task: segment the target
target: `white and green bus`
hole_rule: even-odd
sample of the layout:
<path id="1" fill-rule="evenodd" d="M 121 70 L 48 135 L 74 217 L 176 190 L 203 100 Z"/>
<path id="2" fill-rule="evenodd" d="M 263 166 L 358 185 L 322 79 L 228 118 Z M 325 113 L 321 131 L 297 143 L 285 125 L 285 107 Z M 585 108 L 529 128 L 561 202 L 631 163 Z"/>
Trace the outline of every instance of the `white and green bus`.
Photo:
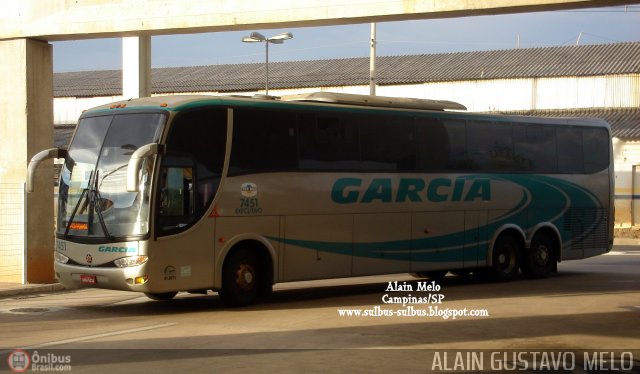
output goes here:
<path id="1" fill-rule="evenodd" d="M 66 287 L 94 287 L 143 292 L 153 299 L 169 299 L 181 291 L 216 291 L 229 305 L 247 305 L 279 282 L 402 273 L 431 277 L 453 272 L 486 271 L 499 280 L 510 280 L 521 272 L 528 277 L 543 277 L 556 270 L 559 261 L 585 258 L 610 251 L 613 239 L 613 167 L 610 129 L 604 121 L 587 119 L 554 119 L 466 113 L 463 106 L 452 102 L 326 93 L 317 93 L 284 99 L 269 97 L 168 96 L 137 99 L 94 108 L 82 114 L 68 150 L 50 149 L 36 154 L 29 166 L 28 191 L 39 161 L 53 157 L 65 158 L 59 183 L 54 275 Z"/>

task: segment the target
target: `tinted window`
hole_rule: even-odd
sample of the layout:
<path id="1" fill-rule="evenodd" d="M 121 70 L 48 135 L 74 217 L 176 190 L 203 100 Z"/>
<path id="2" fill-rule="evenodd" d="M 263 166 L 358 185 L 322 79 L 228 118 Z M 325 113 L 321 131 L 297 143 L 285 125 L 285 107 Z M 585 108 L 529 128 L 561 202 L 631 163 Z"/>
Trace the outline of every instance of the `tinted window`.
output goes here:
<path id="1" fill-rule="evenodd" d="M 359 166 L 359 151 L 357 122 L 355 117 L 347 116 L 329 116 L 310 114 L 301 114 L 298 121 L 299 129 L 300 157 L 300 168 L 304 170 L 357 170 Z"/>
<path id="2" fill-rule="evenodd" d="M 556 129 L 558 156 L 558 170 L 562 173 L 582 173 L 584 169 L 583 156 L 583 146 L 582 129 L 577 127 L 564 127 L 559 125 Z"/>
<path id="3" fill-rule="evenodd" d="M 296 122 L 296 117 L 295 113 L 264 110 L 235 109 L 234 114 L 234 130 L 229 175 L 257 172 L 288 171 L 297 169 Z"/>
<path id="4" fill-rule="evenodd" d="M 211 202 L 219 185 L 224 162 L 227 123 L 226 118 L 226 108 L 214 109 L 199 109 L 180 114 L 175 120 L 167 140 L 167 152 L 163 162 L 160 184 L 161 188 L 159 199 L 159 224 L 161 229 L 166 231 L 186 227 L 197 219 L 204 213 Z"/>
<path id="5" fill-rule="evenodd" d="M 443 171 L 449 168 L 450 161 L 452 150 L 456 152 L 455 148 L 458 147 L 457 153 L 462 153 L 462 158 L 464 155 L 464 124 L 459 132 L 463 139 L 456 139 L 453 133 L 453 145 L 443 121 L 438 119 L 424 118 L 418 118 L 416 122 L 415 132 L 417 148 L 417 169 L 424 171 Z"/>
<path id="6" fill-rule="evenodd" d="M 494 171 L 507 170 L 511 170 L 515 167 L 516 161 L 513 149 L 512 128 L 509 124 L 475 121 L 469 121 L 467 125 L 467 149 L 469 157 L 471 161 L 470 168 L 477 170 L 489 170 Z"/>
<path id="7" fill-rule="evenodd" d="M 468 170 L 473 168 L 473 162 L 470 158 L 467 149 L 467 143 L 466 122 L 462 120 L 444 120 L 450 147 L 447 170 Z"/>
<path id="8" fill-rule="evenodd" d="M 412 118 L 399 118 L 370 117 L 361 119 L 360 124 L 361 169 L 375 171 L 392 171 L 415 170 L 416 166 L 416 151 L 414 139 L 413 122 Z"/>
<path id="9" fill-rule="evenodd" d="M 557 171 L 557 150 L 555 129 L 553 126 L 531 125 L 520 125 L 516 124 L 513 129 L 514 139 L 514 149 L 518 170 L 542 172 L 553 172 Z"/>
<path id="10" fill-rule="evenodd" d="M 584 167 L 585 172 L 590 173 L 601 171 L 609 166 L 609 136 L 607 130 L 600 128 L 583 128 L 583 135 Z"/>

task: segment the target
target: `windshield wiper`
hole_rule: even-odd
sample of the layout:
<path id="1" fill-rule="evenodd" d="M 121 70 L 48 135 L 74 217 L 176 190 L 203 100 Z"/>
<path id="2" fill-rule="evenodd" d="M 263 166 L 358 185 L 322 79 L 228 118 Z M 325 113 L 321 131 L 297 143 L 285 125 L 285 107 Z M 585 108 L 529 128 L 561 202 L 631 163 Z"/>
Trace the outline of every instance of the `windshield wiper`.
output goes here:
<path id="1" fill-rule="evenodd" d="M 96 170 L 94 181 L 94 189 L 90 192 L 90 196 L 92 196 L 92 203 L 89 205 L 93 205 L 93 208 L 89 212 L 89 221 L 92 221 L 91 213 L 94 209 L 97 214 L 99 221 L 103 231 L 105 238 L 112 240 L 113 239 L 108 230 L 103 216 L 102 214 L 103 210 L 102 203 L 102 198 L 99 191 L 98 179 L 98 170 Z"/>
<path id="2" fill-rule="evenodd" d="M 94 210 L 97 214 L 99 223 L 103 231 L 104 237 L 113 241 L 113 238 L 107 228 L 102 212 L 102 199 L 98 190 L 98 170 L 92 170 L 86 188 L 84 188 L 66 226 L 64 236 L 67 237 L 73 223 L 73 221 L 77 213 L 81 206 L 89 205 L 87 221 L 87 229 L 89 234 L 92 234 L 92 230 L 88 230 L 93 222 L 93 216 Z"/>
<path id="3" fill-rule="evenodd" d="M 87 194 L 89 190 L 90 183 L 93 176 L 94 171 L 92 170 L 89 176 L 89 183 L 88 183 L 86 188 L 84 188 L 76 205 L 75 206 L 73 211 L 68 221 L 66 226 L 64 235 L 65 239 L 68 237 L 68 234 L 73 223 L 74 218 L 83 202 L 83 200 Z"/>

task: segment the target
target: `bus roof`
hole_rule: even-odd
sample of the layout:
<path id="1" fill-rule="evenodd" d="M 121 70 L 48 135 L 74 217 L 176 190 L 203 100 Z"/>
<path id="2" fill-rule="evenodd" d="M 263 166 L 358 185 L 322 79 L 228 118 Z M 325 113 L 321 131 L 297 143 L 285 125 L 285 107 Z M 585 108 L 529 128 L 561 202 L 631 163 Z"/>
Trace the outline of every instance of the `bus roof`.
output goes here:
<path id="1" fill-rule="evenodd" d="M 292 102 L 358 106 L 397 109 L 430 110 L 467 110 L 464 105 L 451 101 L 410 98 L 402 98 L 364 95 L 326 92 L 316 92 L 282 97 L 259 95 L 250 96 L 232 95 L 217 96 L 203 95 L 173 95 L 148 97 L 126 100 L 103 105 L 88 110 L 89 114 L 105 110 L 118 109 L 154 109 L 164 109 L 171 110 L 188 104 L 192 104 L 201 101 L 233 101 L 238 100 L 242 101 L 269 102 Z"/>
<path id="2" fill-rule="evenodd" d="M 467 108 L 463 105 L 452 101 L 391 97 L 340 93 L 324 92 L 311 93 L 287 96 L 283 97 L 282 100 L 289 101 L 320 102 L 325 103 L 364 106 L 368 106 L 392 108 L 431 110 L 466 110 Z"/>
<path id="3" fill-rule="evenodd" d="M 401 98 L 326 92 L 317 92 L 282 97 L 259 95 L 250 96 L 238 95 L 171 95 L 147 97 L 120 101 L 95 107 L 86 111 L 83 115 L 93 115 L 114 110 L 165 110 L 170 111 L 181 110 L 195 106 L 214 104 L 226 105 L 269 104 L 318 105 L 322 106 L 382 109 L 397 109 L 426 111 L 467 110 L 464 105 L 450 101 L 433 100 L 412 98 Z M 485 118 L 489 120 L 541 123 L 567 124 L 606 127 L 610 127 L 604 120 L 595 118 L 538 117 L 471 112 L 450 113 L 460 118 Z"/>

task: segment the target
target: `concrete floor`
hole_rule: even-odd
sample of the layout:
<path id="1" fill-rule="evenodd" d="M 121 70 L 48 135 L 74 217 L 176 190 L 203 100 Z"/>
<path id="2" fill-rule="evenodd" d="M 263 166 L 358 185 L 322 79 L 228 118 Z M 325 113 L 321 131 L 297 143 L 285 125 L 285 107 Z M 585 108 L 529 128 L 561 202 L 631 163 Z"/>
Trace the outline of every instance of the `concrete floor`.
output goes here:
<path id="1" fill-rule="evenodd" d="M 612 253 L 590 259 L 561 263 L 558 274 L 542 280 L 518 280 L 508 283 L 487 283 L 474 278 L 449 276 L 438 283 L 442 289 L 436 292 L 417 291 L 417 281 L 406 274 L 283 284 L 276 286 L 273 297 L 249 308 L 231 309 L 224 307 L 216 295 L 179 294 L 172 302 L 155 302 L 135 293 L 92 289 L 17 296 L 0 300 L 0 341 L 4 350 L 0 358 L 0 368 L 6 363 L 6 357 L 19 347 L 30 353 L 69 355 L 73 372 L 236 372 L 386 372 L 390 371 L 433 372 L 454 369 L 457 354 L 507 355 L 506 361 L 513 361 L 511 354 L 520 352 L 547 351 L 570 352 L 578 357 L 576 370 L 580 370 L 583 352 L 614 352 L 610 358 L 629 352 L 636 366 L 640 357 L 640 271 L 640 247 L 617 246 Z M 378 316 L 385 310 L 395 313 L 402 310 L 427 311 L 436 307 L 440 310 L 486 310 L 489 316 L 471 316 L 445 319 L 437 316 Z M 385 296 L 404 297 L 423 297 L 432 294 L 445 296 L 441 304 L 387 304 Z M 414 291 L 391 292 L 386 290 L 392 281 L 407 282 L 414 287 Z M 372 310 L 376 316 L 340 316 L 340 310 Z M 486 356 L 483 370 L 495 369 L 490 356 Z"/>

